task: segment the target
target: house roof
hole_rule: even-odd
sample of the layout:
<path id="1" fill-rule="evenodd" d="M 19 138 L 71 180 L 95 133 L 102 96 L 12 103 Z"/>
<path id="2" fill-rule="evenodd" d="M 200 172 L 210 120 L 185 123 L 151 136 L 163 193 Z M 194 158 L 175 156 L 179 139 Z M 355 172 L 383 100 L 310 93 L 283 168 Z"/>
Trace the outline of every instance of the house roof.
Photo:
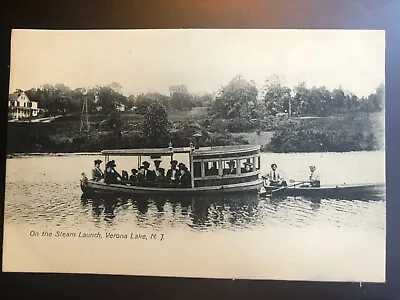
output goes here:
<path id="1" fill-rule="evenodd" d="M 12 101 L 17 101 L 19 95 L 17 94 L 19 93 L 13 93 L 9 95 L 9 100 Z"/>
<path id="2" fill-rule="evenodd" d="M 28 98 L 28 102 L 37 102 L 35 101 L 30 100 L 28 96 L 23 92 L 22 93 L 14 92 L 15 93 L 9 94 L 9 100 L 12 101 L 17 101 L 19 96 L 19 95 L 23 93 Z"/>

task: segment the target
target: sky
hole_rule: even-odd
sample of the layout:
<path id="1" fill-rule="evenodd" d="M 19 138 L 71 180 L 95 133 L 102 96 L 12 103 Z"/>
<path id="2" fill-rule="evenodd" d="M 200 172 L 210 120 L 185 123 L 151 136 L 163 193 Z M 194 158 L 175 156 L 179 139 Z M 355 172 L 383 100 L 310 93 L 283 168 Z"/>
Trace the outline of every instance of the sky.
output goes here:
<path id="1" fill-rule="evenodd" d="M 39 30 L 16 30 L 12 31 L 10 67 L 10 92 L 20 89 L 38 88 L 44 84 L 54 84 L 61 83 L 71 88 L 83 87 L 88 88 L 98 85 L 106 85 L 117 81 L 122 87 L 121 92 L 127 95 L 158 91 L 168 95 L 170 86 L 185 84 L 190 92 L 198 94 L 209 93 L 216 93 L 236 75 L 240 74 L 247 80 L 253 80 L 258 87 L 262 86 L 268 76 L 277 75 L 291 88 L 303 80 L 308 87 L 323 86 L 331 90 L 339 86 L 360 96 L 367 96 L 385 81 L 385 32 L 380 30 L 257 30 L 173 29 L 169 30 L 99 30 L 73 31 Z"/>

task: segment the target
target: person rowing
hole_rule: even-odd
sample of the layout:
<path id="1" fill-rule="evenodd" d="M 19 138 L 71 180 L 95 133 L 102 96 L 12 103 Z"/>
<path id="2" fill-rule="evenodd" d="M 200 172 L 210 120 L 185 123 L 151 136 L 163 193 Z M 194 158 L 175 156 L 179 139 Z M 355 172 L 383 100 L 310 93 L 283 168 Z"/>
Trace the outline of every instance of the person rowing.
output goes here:
<path id="1" fill-rule="evenodd" d="M 309 167 L 310 173 L 308 179 L 301 187 L 320 187 L 320 179 L 319 175 L 315 172 L 316 168 L 314 165 L 310 165 Z"/>
<path id="2" fill-rule="evenodd" d="M 277 164 L 273 163 L 272 165 L 271 163 L 271 169 L 269 173 L 262 177 L 264 180 L 264 185 L 266 180 L 268 180 L 268 186 L 287 186 L 287 183 L 278 171 L 277 168 Z"/>

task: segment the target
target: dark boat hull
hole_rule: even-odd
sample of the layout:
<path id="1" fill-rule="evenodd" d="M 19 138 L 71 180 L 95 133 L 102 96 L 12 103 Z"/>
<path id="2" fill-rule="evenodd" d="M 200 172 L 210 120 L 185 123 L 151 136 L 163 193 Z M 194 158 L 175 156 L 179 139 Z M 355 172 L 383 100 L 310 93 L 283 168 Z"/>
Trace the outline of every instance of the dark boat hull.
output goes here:
<path id="1" fill-rule="evenodd" d="M 359 184 L 357 185 L 339 185 L 335 186 L 315 187 L 290 187 L 277 190 L 277 187 L 266 187 L 265 192 L 263 189 L 259 193 L 260 196 L 284 196 L 293 196 L 316 197 L 320 197 L 339 198 L 343 197 L 356 199 L 363 196 L 368 195 L 385 195 L 385 184 Z"/>
<path id="2" fill-rule="evenodd" d="M 159 195 L 182 194 L 186 195 L 191 194 L 203 194 L 224 193 L 247 192 L 252 192 L 257 193 L 262 184 L 262 180 L 255 181 L 237 184 L 191 188 L 148 187 L 124 185 L 125 184 L 107 184 L 103 182 L 85 181 L 81 181 L 81 189 L 85 194 L 94 193 L 108 193 L 117 194 L 124 193 L 122 194 L 141 195 L 145 194 L 152 195 Z"/>

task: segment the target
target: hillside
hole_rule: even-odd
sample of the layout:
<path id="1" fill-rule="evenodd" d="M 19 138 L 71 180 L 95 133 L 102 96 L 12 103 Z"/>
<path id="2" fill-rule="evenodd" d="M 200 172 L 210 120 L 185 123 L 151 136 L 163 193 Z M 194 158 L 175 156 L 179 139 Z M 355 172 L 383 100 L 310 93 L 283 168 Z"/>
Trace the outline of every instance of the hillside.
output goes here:
<path id="1" fill-rule="evenodd" d="M 174 145 L 184 145 L 188 144 L 193 133 L 200 131 L 209 135 L 206 143 L 219 144 L 245 143 L 261 145 L 264 151 L 282 152 L 313 151 L 348 151 L 384 149 L 384 115 L 380 113 L 344 113 L 326 117 L 275 117 L 269 116 L 266 122 L 260 122 L 262 127 L 244 131 L 230 133 L 228 127 L 208 125 L 204 122 L 207 118 L 207 108 L 197 107 L 185 112 L 173 110 L 168 110 L 168 119 L 172 124 L 174 133 L 171 138 Z M 118 117 L 118 131 L 111 130 L 107 122 L 110 116 L 99 113 L 89 115 L 89 132 L 80 132 L 81 120 L 81 114 L 73 114 L 57 118 L 47 123 L 8 123 L 8 133 L 7 150 L 9 154 L 19 152 L 75 152 L 98 151 L 104 148 L 127 147 L 140 147 L 141 141 L 141 126 L 144 116 L 133 112 L 119 112 Z M 318 144 L 325 144 L 322 148 Z"/>

